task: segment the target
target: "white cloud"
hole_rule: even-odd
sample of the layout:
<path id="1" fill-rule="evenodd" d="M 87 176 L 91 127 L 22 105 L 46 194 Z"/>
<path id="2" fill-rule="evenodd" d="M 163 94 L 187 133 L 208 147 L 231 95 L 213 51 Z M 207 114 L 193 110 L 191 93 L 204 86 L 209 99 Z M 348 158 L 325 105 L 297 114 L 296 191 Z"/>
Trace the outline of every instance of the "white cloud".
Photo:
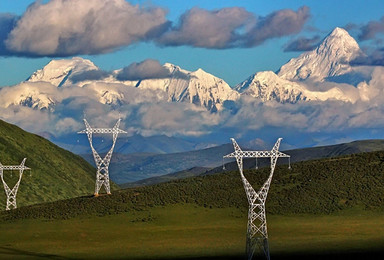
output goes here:
<path id="1" fill-rule="evenodd" d="M 184 13 L 181 17 L 178 25 L 170 28 L 170 30 L 165 33 L 160 37 L 155 39 L 158 43 L 168 46 L 175 46 L 184 45 L 217 49 L 238 47 L 245 48 L 259 45 L 269 39 L 281 37 L 298 33 L 302 30 L 303 26 L 308 21 L 310 9 L 305 6 L 295 11 L 289 9 L 279 10 L 272 13 L 265 17 L 257 16 L 242 8 L 236 7 L 226 8 L 210 11 L 198 8 L 193 8 Z"/>
<path id="2" fill-rule="evenodd" d="M 268 129 L 278 129 L 297 132 L 297 135 L 319 133 L 340 133 L 357 129 L 375 129 L 384 127 L 382 116 L 384 112 L 383 94 L 384 68 L 379 67 L 374 69 L 370 80 L 355 87 L 349 85 L 355 92 L 371 97 L 369 101 L 359 100 L 353 103 L 333 100 L 321 101 L 299 102 L 295 104 L 283 104 L 271 101 L 264 103 L 250 96 L 243 96 L 237 101 L 233 111 L 224 109 L 216 113 L 212 113 L 201 107 L 185 102 L 167 102 L 167 96 L 160 90 L 141 89 L 119 83 L 111 83 L 93 82 L 80 87 L 75 85 L 58 88 L 48 83 L 40 82 L 25 82 L 15 86 L 0 89 L 0 112 L 1 118 L 36 133 L 43 132 L 50 132 L 56 135 L 63 135 L 81 130 L 83 126 L 82 119 L 84 113 L 94 127 L 113 126 L 120 115 L 122 119 L 122 128 L 128 129 L 131 135 L 137 133 L 147 136 L 163 134 L 170 136 L 178 136 L 203 137 L 209 135 L 220 135 L 243 136 L 251 131 L 268 131 Z M 53 110 L 40 110 L 41 106 L 32 104 L 38 103 L 45 104 L 48 100 L 53 102 Z M 331 83 L 324 83 L 324 86 L 318 85 L 317 87 L 327 89 Z M 29 103 L 22 100 L 29 97 L 33 97 Z"/>
<path id="3" fill-rule="evenodd" d="M 120 47 L 131 44 L 138 41 L 145 41 L 150 39 L 162 31 L 167 22 L 165 18 L 166 13 L 165 9 L 156 7 L 150 8 L 142 8 L 137 5 L 135 6 L 123 0 L 111 0 L 107 1 L 103 0 L 52 0 L 45 4 L 38 1 L 30 6 L 10 33 L 5 43 L 8 50 L 25 55 L 38 56 L 64 56 L 80 54 L 92 54 L 108 52 Z"/>
<path id="4" fill-rule="evenodd" d="M 37 57 L 44 56 L 58 57 L 85 54 L 99 54 L 114 51 L 120 48 L 139 42 L 154 42 L 162 46 L 176 46 L 183 45 L 195 47 L 218 49 L 227 48 L 247 48 L 259 45 L 269 39 L 298 34 L 308 20 L 310 11 L 308 7 L 303 6 L 296 11 L 288 9 L 278 10 L 264 17 L 258 15 L 239 7 L 222 8 L 215 10 L 207 10 L 196 7 L 186 11 L 180 18 L 178 24 L 174 25 L 166 17 L 167 12 L 165 8 L 153 6 L 145 7 L 138 5 L 133 5 L 124 0 L 52 0 L 47 2 L 37 1 L 28 7 L 25 13 L 21 17 L 0 13 L 0 55 Z M 94 72 L 90 77 L 103 76 Z"/>

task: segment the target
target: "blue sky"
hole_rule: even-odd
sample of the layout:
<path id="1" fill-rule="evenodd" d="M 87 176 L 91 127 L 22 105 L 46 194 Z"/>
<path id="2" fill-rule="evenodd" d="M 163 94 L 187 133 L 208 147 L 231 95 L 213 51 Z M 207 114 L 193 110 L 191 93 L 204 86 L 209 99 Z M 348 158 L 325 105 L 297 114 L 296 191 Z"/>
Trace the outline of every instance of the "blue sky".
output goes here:
<path id="1" fill-rule="evenodd" d="M 116 108 L 100 101 L 100 91 L 104 90 L 114 97 L 124 97 L 120 108 L 125 126 L 133 133 L 148 136 L 164 134 L 192 140 L 196 143 L 225 143 L 231 136 L 248 141 L 258 136 L 270 142 L 281 136 L 286 137 L 285 141 L 295 147 L 334 143 L 371 138 L 383 138 L 384 90 L 384 0 L 305 0 L 276 0 L 270 1 L 248 0 L 158 0 L 144 1 L 104 0 L 46 0 L 35 2 L 28 0 L 0 0 L 0 118 L 36 133 L 47 132 L 63 136 L 77 132 L 83 126 L 81 121 L 84 111 L 96 121 L 108 124 L 115 120 L 117 115 Z M 276 71 L 290 59 L 298 56 L 305 51 L 313 50 L 336 27 L 345 28 L 367 55 L 350 61 L 350 66 L 360 67 L 362 75 L 367 75 L 358 85 L 346 82 L 319 81 L 314 86 L 311 81 L 299 83 L 311 90 L 316 87 L 321 91 L 334 87 L 344 89 L 343 94 L 353 93 L 356 97 L 356 103 L 337 100 L 332 95 L 326 102 L 270 103 L 242 95 L 231 109 L 224 109 L 214 113 L 186 102 L 170 102 L 166 99 L 154 99 L 153 93 L 119 84 L 97 83 L 95 87 L 83 88 L 73 84 L 67 88 L 61 88 L 46 82 L 22 82 L 34 72 L 43 67 L 52 59 L 68 59 L 78 56 L 89 59 L 99 67 L 101 73 L 145 63 L 157 64 L 152 70 L 167 62 L 190 71 L 200 68 L 222 79 L 232 87 L 245 80 L 254 73 L 269 70 Z M 35 105 L 47 106 L 51 111 L 36 109 Z"/>
<path id="2" fill-rule="evenodd" d="M 258 17 L 266 17 L 272 13 L 287 8 L 295 11 L 304 6 L 309 7 L 310 16 L 297 33 L 268 39 L 260 44 L 248 48 L 238 47 L 219 49 L 208 49 L 203 47 L 183 46 L 160 46 L 156 43 L 139 41 L 134 43 L 120 46 L 117 50 L 102 54 L 86 55 L 75 55 L 91 59 L 99 67 L 106 70 L 121 68 L 135 62 L 139 62 L 149 58 L 158 60 L 162 63 L 169 62 L 180 66 L 188 70 L 194 70 L 201 68 L 223 79 L 232 86 L 242 81 L 255 72 L 266 70 L 276 70 L 292 57 L 297 57 L 301 52 L 284 52 L 284 46 L 289 42 L 298 37 L 310 37 L 317 36 L 323 39 L 334 27 L 344 27 L 353 23 L 355 30 L 349 31 L 356 39 L 359 32 L 356 28 L 363 26 L 371 21 L 379 21 L 384 15 L 384 1 L 341 0 L 309 1 L 257 1 L 253 0 L 243 1 L 202 0 L 197 1 L 165 0 L 155 0 L 151 1 L 128 1 L 143 7 L 160 7 L 167 10 L 166 18 L 177 26 L 180 16 L 192 8 L 196 7 L 210 11 L 228 7 L 241 7 Z M 18 55 L 2 55 L 0 59 L 0 86 L 14 85 L 24 80 L 35 71 L 43 66 L 56 56 L 46 57 L 39 55 L 35 57 L 15 57 Z M 1 0 L 0 5 L 0 14 L 10 13 L 21 17 L 33 1 L 27 0 Z M 358 43 L 372 48 L 383 47 L 372 41 L 363 41 Z M 45 3 L 50 1 L 41 1 Z"/>

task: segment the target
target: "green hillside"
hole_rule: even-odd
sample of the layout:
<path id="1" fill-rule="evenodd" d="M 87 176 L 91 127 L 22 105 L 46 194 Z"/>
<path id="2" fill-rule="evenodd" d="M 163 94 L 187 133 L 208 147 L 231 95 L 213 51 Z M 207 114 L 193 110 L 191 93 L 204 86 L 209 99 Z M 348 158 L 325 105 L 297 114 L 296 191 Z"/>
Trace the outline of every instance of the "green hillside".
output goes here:
<path id="1" fill-rule="evenodd" d="M 28 133 L 16 126 L 12 125 L 0 120 L 0 162 L 4 165 L 18 165 L 22 162 L 23 158 L 27 158 L 25 165 L 31 168 L 31 171 L 25 171 L 21 181 L 17 196 L 17 201 L 18 207 L 33 204 L 53 201 L 85 195 L 93 194 L 95 179 L 95 169 L 81 157 L 73 154 L 53 144 L 40 136 Z M 18 179 L 19 172 L 4 171 L 4 176 L 8 186 L 12 188 Z M 6 196 L 1 182 L 0 201 L 0 210 L 5 210 Z"/>
<path id="2" fill-rule="evenodd" d="M 135 182 L 127 183 L 119 185 L 121 188 L 128 188 L 141 186 L 152 185 L 171 181 L 193 177 L 198 176 L 206 172 L 210 171 L 210 168 L 202 167 L 193 167 L 193 168 L 173 173 L 169 174 L 162 175 L 141 180 Z"/>
<path id="3" fill-rule="evenodd" d="M 343 210 L 354 208 L 384 211 L 384 152 L 371 152 L 311 161 L 299 162 L 292 165 L 292 170 L 287 169 L 286 165 L 277 166 L 267 202 L 267 212 L 274 214 L 326 214 Z M 105 196 L 97 198 L 85 197 L 70 199 L 47 204 L 21 208 L 4 215 L 7 218 L 69 218 L 81 215 L 107 215 L 141 209 L 153 206 L 161 206 L 179 203 L 192 203 L 200 206 L 218 208 L 233 207 L 247 210 L 247 203 L 243 188 L 238 171 L 230 171 L 224 173 L 188 178 L 155 185 L 127 189 L 116 192 L 110 196 Z M 269 172 L 269 167 L 258 170 L 247 170 L 246 174 L 252 184 L 256 187 L 260 186 L 266 179 Z"/>

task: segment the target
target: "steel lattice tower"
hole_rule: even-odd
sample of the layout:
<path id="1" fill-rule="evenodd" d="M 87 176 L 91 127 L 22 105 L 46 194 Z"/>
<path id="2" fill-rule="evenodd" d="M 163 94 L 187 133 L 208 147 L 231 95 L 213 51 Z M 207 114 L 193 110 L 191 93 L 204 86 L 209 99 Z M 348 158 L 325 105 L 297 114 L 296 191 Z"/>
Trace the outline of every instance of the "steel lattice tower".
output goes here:
<path id="1" fill-rule="evenodd" d="M 17 208 L 16 199 L 16 197 L 23 173 L 24 170 L 29 170 L 31 169 L 25 166 L 24 166 L 26 159 L 25 157 L 20 165 L 12 166 L 8 166 L 2 165 L 0 162 L 0 175 L 4 186 L 5 192 L 7 196 L 6 210 L 10 210 L 12 206 L 15 210 Z M 4 179 L 4 170 L 19 170 L 19 178 L 17 182 L 13 188 L 11 190 L 9 187 L 6 183 Z"/>
<path id="2" fill-rule="evenodd" d="M 279 138 L 271 151 L 242 151 L 240 147 L 235 140 L 236 139 L 231 138 L 235 152 L 228 154 L 222 158 L 236 158 L 236 160 L 249 204 L 247 233 L 246 242 L 246 249 L 249 260 L 252 259 L 257 246 L 264 252 L 266 259 L 270 259 L 268 240 L 267 226 L 265 204 L 278 157 L 290 157 L 290 156 L 279 151 L 278 151 L 282 138 Z M 245 177 L 243 173 L 243 158 L 268 158 L 271 157 L 271 170 L 268 178 L 257 193 L 254 189 Z"/>
<path id="3" fill-rule="evenodd" d="M 109 173 L 108 169 L 117 138 L 119 133 L 127 133 L 126 131 L 119 129 L 121 119 L 119 119 L 113 128 L 92 128 L 89 124 L 85 118 L 83 118 L 86 128 L 86 129 L 77 133 L 86 133 L 88 138 L 93 155 L 97 169 L 96 176 L 95 193 L 93 195 L 98 196 L 100 190 L 103 184 L 107 194 L 111 194 L 110 190 Z M 94 133 L 99 134 L 112 134 L 113 143 L 112 146 L 104 158 L 100 156 L 93 146 L 92 137 Z"/>

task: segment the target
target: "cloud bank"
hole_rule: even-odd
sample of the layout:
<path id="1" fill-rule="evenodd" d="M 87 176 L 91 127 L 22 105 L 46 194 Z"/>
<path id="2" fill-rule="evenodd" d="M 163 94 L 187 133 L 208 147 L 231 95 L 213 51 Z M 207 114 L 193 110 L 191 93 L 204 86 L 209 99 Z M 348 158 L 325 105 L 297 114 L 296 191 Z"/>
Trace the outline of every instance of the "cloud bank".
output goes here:
<path id="1" fill-rule="evenodd" d="M 181 45 L 212 49 L 235 48 L 247 48 L 257 46 L 270 39 L 296 34 L 301 31 L 310 16 L 310 9 L 304 6 L 295 11 L 290 9 L 278 10 L 264 17 L 249 12 L 243 8 L 236 7 L 224 8 L 216 10 L 205 10 L 197 7 L 186 11 L 176 24 L 166 18 L 167 11 L 165 8 L 153 6 L 144 8 L 138 5 L 133 5 L 123 0 L 91 0 L 87 1 L 77 0 L 52 0 L 46 3 L 38 1 L 28 7 L 25 13 L 20 17 L 9 14 L 0 13 L 0 55 L 36 57 L 47 56 L 52 57 L 107 53 L 138 42 L 153 42 L 161 46 L 177 46 Z"/>
<path id="2" fill-rule="evenodd" d="M 170 136 L 202 138 L 209 135 L 222 136 L 240 136 L 249 132 L 268 131 L 275 129 L 294 132 L 297 139 L 304 133 L 308 135 L 319 133 L 341 134 L 356 129 L 376 129 L 384 127 L 382 117 L 384 110 L 382 99 L 384 92 L 382 85 L 384 81 L 384 67 L 377 67 L 373 69 L 371 79 L 360 83 L 356 86 L 349 86 L 360 93 L 361 98 L 354 103 L 331 100 L 327 101 L 321 101 L 299 102 L 295 104 L 283 104 L 273 101 L 263 103 L 258 99 L 248 96 L 242 96 L 231 109 L 223 109 L 213 114 L 204 108 L 185 102 L 168 102 L 165 93 L 160 90 L 154 90 L 142 89 L 118 83 L 99 82 L 95 81 L 80 87 L 74 85 L 59 88 L 49 83 L 37 82 L 24 82 L 18 85 L 0 89 L 0 111 L 1 119 L 17 124 L 25 129 L 36 133 L 43 132 L 50 132 L 57 136 L 73 133 L 83 128 L 82 122 L 83 112 L 94 122 L 99 123 L 98 127 L 114 124 L 120 112 L 126 128 L 130 128 L 130 133 L 148 136 L 165 134 Z"/>
<path id="3" fill-rule="evenodd" d="M 148 59 L 138 63 L 133 63 L 126 67 L 121 70 L 117 75 L 117 79 L 122 81 L 129 80 L 133 81 L 147 79 L 156 79 L 165 78 L 170 76 L 170 72 L 156 60 Z"/>
<path id="4" fill-rule="evenodd" d="M 78 0 L 53 0 L 45 4 L 38 1 L 31 5 L 18 21 L 5 40 L 5 45 L 8 51 L 28 56 L 67 56 L 81 54 L 98 54 L 112 51 L 124 46 L 140 41 L 147 41 L 157 36 L 167 25 L 166 10 L 158 7 L 146 8 L 135 6 L 123 0 L 90 0 L 86 1 Z"/>
<path id="5" fill-rule="evenodd" d="M 304 25 L 310 16 L 308 7 L 302 7 L 297 12 L 287 9 L 277 11 L 265 17 L 258 17 L 242 8 L 234 7 L 211 11 L 198 8 L 194 8 L 187 12 L 181 17 L 178 25 L 174 26 L 157 40 L 160 44 L 168 46 L 188 45 L 190 46 L 219 49 L 222 48 L 245 47 L 253 47 L 261 44 L 269 39 L 295 34 L 301 31 Z"/>
<path id="6" fill-rule="evenodd" d="M 384 16 L 378 21 L 371 21 L 361 27 L 361 32 L 358 37 L 360 39 L 359 40 L 363 41 L 373 39 L 379 34 L 384 34 Z"/>
<path id="7" fill-rule="evenodd" d="M 352 66 L 359 66 L 363 65 L 372 66 L 384 66 L 384 48 L 380 49 L 374 50 L 372 52 L 367 55 L 361 56 L 358 57 L 350 62 Z"/>
<path id="8" fill-rule="evenodd" d="M 305 51 L 309 51 L 313 50 L 318 46 L 320 39 L 321 38 L 317 35 L 310 38 L 300 37 L 295 39 L 287 44 L 284 48 L 284 52 L 288 52 Z"/>

